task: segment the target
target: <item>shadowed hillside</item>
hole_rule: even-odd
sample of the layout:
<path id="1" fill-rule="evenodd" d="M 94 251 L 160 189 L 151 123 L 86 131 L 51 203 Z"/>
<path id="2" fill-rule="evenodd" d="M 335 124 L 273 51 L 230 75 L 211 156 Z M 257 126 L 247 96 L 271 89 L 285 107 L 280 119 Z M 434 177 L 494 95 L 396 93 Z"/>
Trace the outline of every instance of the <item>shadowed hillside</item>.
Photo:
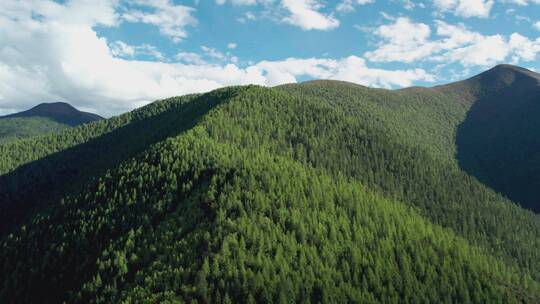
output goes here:
<path id="1" fill-rule="evenodd" d="M 6 233 L 13 226 L 38 206 L 32 198 L 45 196 L 48 200 L 81 187 L 94 178 L 101 175 L 107 170 L 116 166 L 143 151 L 153 144 L 175 135 L 194 125 L 200 117 L 225 96 L 208 94 L 203 97 L 192 95 L 163 102 L 157 102 L 141 111 L 136 111 L 105 121 L 100 122 L 96 125 L 79 127 L 75 132 L 69 130 L 55 136 L 55 143 L 51 146 L 51 138 L 42 137 L 28 139 L 0 147 L 0 151 L 4 152 L 4 160 L 10 159 L 14 162 L 0 167 L 0 173 L 11 172 L 0 176 L 0 187 L 5 190 L 0 193 L 0 209 L 2 216 L 0 227 L 0 234 Z M 30 155 L 21 155 L 16 147 L 21 144 L 34 147 Z M 36 160 L 17 166 L 17 161 L 20 157 Z"/>
<path id="2" fill-rule="evenodd" d="M 511 66 L 502 65 L 466 81 L 467 85 L 474 89 L 476 98 L 464 121 L 458 127 L 456 139 L 458 151 L 457 157 L 460 165 L 465 171 L 474 176 L 487 185 L 525 207 L 540 213 L 540 75 L 524 69 Z"/>

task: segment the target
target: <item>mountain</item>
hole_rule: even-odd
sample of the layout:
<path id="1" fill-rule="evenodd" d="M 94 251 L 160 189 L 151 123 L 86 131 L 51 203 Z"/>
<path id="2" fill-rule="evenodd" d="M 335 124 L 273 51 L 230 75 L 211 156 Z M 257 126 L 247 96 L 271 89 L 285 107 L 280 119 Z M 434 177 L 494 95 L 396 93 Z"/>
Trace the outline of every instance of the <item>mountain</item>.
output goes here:
<path id="1" fill-rule="evenodd" d="M 69 104 L 60 102 L 54 103 L 43 103 L 36 106 L 29 110 L 1 117 L 0 118 L 0 142 L 10 139 L 32 136 L 56 132 L 60 130 L 103 119 L 103 118 L 95 114 L 79 111 Z"/>
<path id="2" fill-rule="evenodd" d="M 344 107 L 359 118 L 385 129 L 406 144 L 412 146 L 420 146 L 441 161 L 457 164 L 462 169 L 485 184 L 524 207 L 540 213 L 540 153 L 540 119 L 540 75 L 524 68 L 508 65 L 499 65 L 491 69 L 467 80 L 432 88 L 415 87 L 394 91 L 372 89 L 348 83 L 338 82 L 315 81 L 297 85 L 286 85 L 281 88 L 299 96 L 323 99 Z"/>
<path id="3" fill-rule="evenodd" d="M 480 100 L 523 81 L 520 75 L 510 82 L 505 75 L 505 86 L 491 80 L 488 86 L 477 78 L 440 87 L 392 90 L 372 89 L 344 82 L 318 81 L 268 88 L 253 86 L 223 88 L 209 93 L 166 99 L 116 117 L 45 136 L 27 138 L 0 144 L 0 281 L 0 302 L 7 303 L 221 302 L 226 303 L 290 302 L 517 303 L 539 303 L 540 299 L 540 216 L 523 208 L 473 174 L 481 175 L 479 168 L 463 169 L 461 131 Z M 466 151 L 479 150 L 475 145 Z"/>
<path id="4" fill-rule="evenodd" d="M 536 212 L 540 212 L 540 134 L 540 75 L 522 68 L 503 65 L 481 74 L 461 84 L 470 88 L 474 93 L 475 99 L 464 120 L 458 127 L 456 141 L 458 150 L 457 157 L 462 168 L 485 184 L 507 196 L 514 201 Z"/>
<path id="5" fill-rule="evenodd" d="M 68 103 L 60 102 L 53 103 L 42 103 L 26 111 L 21 112 L 5 116 L 3 118 L 33 117 L 43 117 L 51 119 L 58 123 L 71 126 L 75 126 L 103 119 L 101 116 L 95 114 L 79 111 Z"/>

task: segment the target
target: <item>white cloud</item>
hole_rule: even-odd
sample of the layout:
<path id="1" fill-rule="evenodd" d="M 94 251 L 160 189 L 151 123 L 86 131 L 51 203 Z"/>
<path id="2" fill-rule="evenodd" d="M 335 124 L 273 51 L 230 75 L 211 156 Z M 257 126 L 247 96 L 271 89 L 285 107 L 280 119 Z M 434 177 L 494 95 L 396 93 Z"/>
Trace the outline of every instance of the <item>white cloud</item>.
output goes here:
<path id="1" fill-rule="evenodd" d="M 209 57 L 213 59 L 220 60 L 224 60 L 228 57 L 225 54 L 213 48 L 208 47 L 206 46 L 202 46 L 201 48 L 204 53 Z"/>
<path id="2" fill-rule="evenodd" d="M 404 8 L 408 10 L 412 10 L 416 8 L 417 7 L 421 8 L 425 8 L 425 4 L 421 2 L 415 2 L 412 0 L 402 0 L 400 1 L 404 3 L 403 4 Z"/>
<path id="3" fill-rule="evenodd" d="M 161 52 L 154 46 L 148 44 L 144 44 L 136 46 L 129 45 L 122 41 L 115 41 L 109 45 L 112 55 L 119 57 L 133 57 L 137 55 L 143 55 L 148 56 L 155 59 L 161 60 L 165 60 L 165 58 Z"/>
<path id="4" fill-rule="evenodd" d="M 501 0 L 501 2 L 507 3 L 511 3 L 519 5 L 524 6 L 528 5 L 529 3 L 536 4 L 540 4 L 540 0 Z"/>
<path id="5" fill-rule="evenodd" d="M 381 40 L 377 49 L 365 53 L 365 57 L 374 62 L 400 62 L 409 63 L 419 61 L 427 61 L 452 63 L 456 62 L 466 67 L 475 65 L 482 66 L 488 66 L 506 60 L 510 55 L 514 63 L 521 61 L 531 61 L 535 59 L 538 51 L 536 42 L 518 34 L 514 34 L 508 39 L 501 35 L 493 35 L 487 36 L 469 30 L 463 25 L 453 25 L 440 21 L 436 21 L 436 39 L 432 39 L 430 27 L 423 23 L 415 23 L 406 17 L 401 17 L 390 24 L 381 26 L 374 32 Z"/>
<path id="6" fill-rule="evenodd" d="M 253 5 L 260 4 L 263 8 L 259 17 L 268 18 L 274 21 L 287 23 L 301 28 L 304 30 L 330 30 L 339 27 L 340 23 L 338 19 L 334 17 L 333 13 L 325 13 L 321 11 L 325 8 L 325 1 L 321 0 L 232 0 L 228 0 L 235 5 Z M 343 0 L 345 1 L 337 5 L 336 10 L 346 10 L 347 4 L 352 9 L 353 1 L 359 4 L 363 4 L 375 1 L 373 0 Z M 242 16 L 238 17 L 236 20 L 242 23 L 255 20 L 258 18 L 253 12 L 247 12 Z M 215 0 L 218 5 L 226 4 L 226 0 Z"/>
<path id="7" fill-rule="evenodd" d="M 85 14 L 76 19 L 69 3 L 64 5 L 49 1 L 41 1 L 39 6 L 31 6 L 25 1 L 4 0 L 0 2 L 0 98 L 0 112 L 25 109 L 44 101 L 68 101 L 79 107 L 105 115 L 117 114 L 160 98 L 204 91 L 230 85 L 249 84 L 274 85 L 286 82 L 294 82 L 300 77 L 328 78 L 353 81 L 361 84 L 386 87 L 395 86 L 407 86 L 416 81 L 433 81 L 434 77 L 423 70 L 417 69 L 391 71 L 369 68 L 363 59 L 355 56 L 341 59 L 300 59 L 294 58 L 276 61 L 264 61 L 243 66 L 236 65 L 237 58 L 209 47 L 203 48 L 203 55 L 185 52 L 177 54 L 177 63 L 134 60 L 130 56 L 136 56 L 141 46 L 131 46 L 123 42 L 109 42 L 97 35 L 93 28 L 97 24 L 115 25 L 117 21 L 113 2 L 88 2 L 88 10 L 93 16 Z M 225 56 L 224 62 L 211 63 L 207 59 Z M 35 15 L 43 15 L 35 20 Z"/>
<path id="8" fill-rule="evenodd" d="M 54 1 L 45 0 L 41 1 L 26 1 L 2 0 L 0 3 L 0 16 L 6 18 L 10 17 L 14 19 L 20 18 L 38 21 L 37 19 L 45 21 L 51 21 L 53 20 L 75 26 L 77 25 L 82 26 L 90 24 L 110 26 L 115 25 L 118 21 L 118 17 L 114 7 L 119 0 L 99 0 L 91 1 L 87 0 L 77 1 L 67 1 L 64 6 Z"/>
<path id="9" fill-rule="evenodd" d="M 376 0 L 343 0 L 337 5 L 336 10 L 342 12 L 352 12 L 356 9 L 354 9 L 354 4 L 363 5 L 371 3 L 372 3 Z"/>
<path id="10" fill-rule="evenodd" d="M 242 16 L 237 18 L 237 22 L 238 21 L 242 23 L 245 23 L 249 21 L 253 21 L 257 19 L 257 18 L 254 13 L 248 11 Z"/>
<path id="11" fill-rule="evenodd" d="M 479 66 L 489 66 L 505 60 L 510 51 L 505 38 L 500 35 L 485 36 L 477 32 L 473 32 L 469 30 L 463 25 L 451 25 L 441 21 L 437 21 L 437 33 L 441 38 L 435 41 L 437 47 L 435 51 L 438 54 L 429 59 L 441 62 L 457 62 L 466 67 L 478 65 Z"/>
<path id="12" fill-rule="evenodd" d="M 450 12 L 458 16 L 465 17 L 474 17 L 485 18 L 489 17 L 492 8 L 494 4 L 494 0 L 433 0 L 435 6 L 439 11 L 444 12 Z"/>
<path id="13" fill-rule="evenodd" d="M 222 52 L 214 48 L 206 46 L 200 46 L 202 53 L 184 52 L 179 52 L 175 57 L 176 60 L 183 63 L 189 64 L 204 65 L 230 63 L 237 63 L 239 59 L 235 56 L 233 56 L 231 52 Z M 232 46 L 229 43 L 228 47 L 230 50 Z"/>
<path id="14" fill-rule="evenodd" d="M 195 25 L 197 21 L 192 15 L 194 9 L 187 6 L 174 4 L 171 0 L 131 0 L 131 3 L 154 11 L 150 13 L 146 11 L 135 9 L 129 10 L 122 15 L 122 19 L 127 22 L 152 24 L 159 27 L 161 34 L 166 36 L 176 43 L 187 37 L 186 26 Z"/>
<path id="15" fill-rule="evenodd" d="M 230 0 L 231 3 L 235 5 L 253 5 L 257 4 L 257 0 Z M 216 2 L 218 5 L 222 5 L 226 3 L 226 0 L 216 0 Z"/>
<path id="16" fill-rule="evenodd" d="M 534 41 L 529 40 L 528 38 L 521 35 L 517 33 L 515 33 L 510 36 L 509 45 L 510 49 L 512 50 L 514 54 L 512 60 L 513 62 L 517 63 L 521 59 L 528 61 L 532 61 L 536 59 L 536 55 L 540 52 L 540 37 Z"/>
<path id="17" fill-rule="evenodd" d="M 383 40 L 378 48 L 374 51 L 365 53 L 365 57 L 373 61 L 383 62 L 398 61 L 409 63 L 426 57 L 433 53 L 437 44 L 428 41 L 431 33 L 430 27 L 423 23 L 415 23 L 405 17 L 400 17 L 392 24 L 380 26 L 374 33 Z"/>
<path id="18" fill-rule="evenodd" d="M 476 65 L 485 66 L 489 66 L 505 60 L 509 52 L 509 49 L 503 37 L 499 35 L 495 35 L 493 36 L 488 36 L 471 44 L 450 50 L 441 56 L 436 57 L 439 61 L 446 62 L 458 62 L 465 66 L 471 66 Z"/>
<path id="19" fill-rule="evenodd" d="M 534 23 L 533 27 L 538 30 L 540 31 L 540 21 L 536 21 L 538 22 Z"/>
<path id="20" fill-rule="evenodd" d="M 235 49 L 237 48 L 237 44 L 235 43 L 231 43 L 233 42 L 229 43 L 228 42 L 227 48 L 230 49 Z"/>
<path id="21" fill-rule="evenodd" d="M 179 52 L 175 57 L 176 60 L 183 63 L 199 65 L 206 64 L 206 61 L 204 60 L 200 54 L 191 52 Z"/>
<path id="22" fill-rule="evenodd" d="M 324 7 L 319 0 L 282 0 L 282 5 L 290 14 L 281 20 L 285 22 L 299 27 L 305 30 L 330 30 L 339 26 L 340 22 L 330 14 L 331 15 L 326 15 L 318 11 Z"/>
<path id="23" fill-rule="evenodd" d="M 160 60 L 165 60 L 165 58 L 161 52 L 154 46 L 148 44 L 144 44 L 139 46 L 135 46 L 136 54 L 139 54 L 146 55 L 153 58 Z"/>
<path id="24" fill-rule="evenodd" d="M 314 78 L 340 80 L 353 82 L 368 86 L 384 87 L 389 88 L 395 86 L 403 87 L 409 86 L 415 81 L 426 81 L 431 82 L 435 80 L 434 76 L 421 69 L 398 70 L 392 71 L 380 69 L 369 68 L 366 64 L 364 59 L 356 56 L 349 56 L 349 57 L 337 60 L 333 59 L 320 59 L 316 58 L 308 59 L 297 59 L 293 58 L 282 61 L 264 61 L 250 67 L 263 72 L 265 78 L 265 84 L 272 85 L 295 82 L 298 76 L 309 76 Z"/>
<path id="25" fill-rule="evenodd" d="M 114 56 L 121 57 L 133 57 L 135 54 L 135 49 L 134 47 L 127 44 L 122 41 L 114 41 L 116 42 L 110 44 L 111 52 Z"/>

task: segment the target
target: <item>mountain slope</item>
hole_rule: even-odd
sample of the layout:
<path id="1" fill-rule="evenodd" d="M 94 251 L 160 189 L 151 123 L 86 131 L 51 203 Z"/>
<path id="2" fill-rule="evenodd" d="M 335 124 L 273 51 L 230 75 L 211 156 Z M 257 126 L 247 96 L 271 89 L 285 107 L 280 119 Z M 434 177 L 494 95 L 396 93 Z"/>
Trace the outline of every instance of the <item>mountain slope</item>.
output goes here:
<path id="1" fill-rule="evenodd" d="M 0 142 L 3 141 L 55 132 L 72 127 L 83 124 L 103 119 L 103 118 L 95 114 L 79 111 L 67 103 L 56 102 L 58 103 L 43 103 L 29 110 L 1 117 L 0 118 Z"/>
<path id="2" fill-rule="evenodd" d="M 287 299 L 333 302 L 351 301 L 386 302 L 402 299 L 406 302 L 539 302 L 540 226 L 538 216 L 523 210 L 468 176 L 436 152 L 444 146 L 427 149 L 428 139 L 416 145 L 372 114 L 361 112 L 356 104 L 341 98 L 329 99 L 298 97 L 280 89 L 266 89 L 252 86 L 219 90 L 211 93 L 161 101 L 131 113 L 47 137 L 33 138 L 0 145 L 0 188 L 9 190 L 0 195 L 0 220 L 4 234 L 0 247 L 3 302 L 35 302 L 104 302 L 217 301 L 248 302 Z M 434 128 L 434 132 L 444 144 L 445 133 Z"/>
<path id="3" fill-rule="evenodd" d="M 523 206 L 536 212 L 540 211 L 540 160 L 537 152 L 540 148 L 540 100 L 539 74 L 522 68 L 508 65 L 500 65 L 468 80 L 432 88 L 410 88 L 393 91 L 372 89 L 343 82 L 315 81 L 297 85 L 287 85 L 277 88 L 302 97 L 319 99 L 344 108 L 353 115 L 388 132 L 407 146 L 418 146 L 441 161 L 458 166 L 488 186 Z"/>
<path id="4" fill-rule="evenodd" d="M 21 138 L 35 136 L 50 133 L 54 133 L 69 128 L 69 126 L 59 123 L 47 118 L 39 117 L 23 118 L 0 118 L 0 143 L 10 140 L 15 140 Z"/>
<path id="5" fill-rule="evenodd" d="M 40 256 L 29 248 L 37 248 L 53 253 L 33 271 L 54 275 L 43 280 L 29 272 L 8 272 L 3 296 L 25 302 L 36 299 L 65 300 L 69 302 L 117 302 L 210 301 L 255 302 L 302 301 L 343 302 L 352 301 L 387 302 L 399 299 L 412 302 L 471 301 L 478 302 L 500 300 L 507 302 L 534 301 L 536 291 L 524 289 L 516 271 L 487 256 L 447 231 L 426 222 L 413 211 L 365 191 L 360 185 L 329 177 L 296 163 L 264 153 L 247 155 L 242 150 L 214 143 L 200 127 L 179 138 L 157 145 L 141 158 L 133 159 L 109 174 L 76 198 L 66 200 L 58 207 L 28 227 L 28 232 L 6 244 L 4 270 L 10 270 L 9 260 L 16 258 L 23 263 L 31 263 Z M 12 287 L 11 282 L 19 282 L 17 275 L 35 278 Z M 73 256 L 71 244 L 76 244 L 83 257 Z M 142 173 L 142 177 L 129 174 L 133 170 Z M 50 225 L 61 220 L 63 226 Z M 171 156 L 171 162 L 162 156 Z M 39 233 L 49 230 L 50 234 Z"/>
<path id="6" fill-rule="evenodd" d="M 540 133 L 540 75 L 524 69 L 508 66 L 500 66 L 469 80 L 467 86 L 480 88 L 475 101 L 468 113 L 466 119 L 458 126 L 456 142 L 458 149 L 457 157 L 462 168 L 492 188 L 504 194 L 516 202 L 527 208 L 540 213 Z"/>

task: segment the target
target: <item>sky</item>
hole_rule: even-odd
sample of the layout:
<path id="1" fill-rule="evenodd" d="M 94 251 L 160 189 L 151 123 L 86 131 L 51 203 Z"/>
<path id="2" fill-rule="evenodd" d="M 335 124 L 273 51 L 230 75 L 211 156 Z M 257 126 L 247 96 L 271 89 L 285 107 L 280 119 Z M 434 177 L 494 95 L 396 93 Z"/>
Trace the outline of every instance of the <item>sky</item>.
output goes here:
<path id="1" fill-rule="evenodd" d="M 66 101 L 80 109 L 100 114 L 107 117 L 120 114 L 159 99 L 191 93 L 203 92 L 230 85 L 256 84 L 270 86 L 316 79 L 332 79 L 348 81 L 368 86 L 392 89 L 411 86 L 431 86 L 467 78 L 500 63 L 509 63 L 540 71 L 540 0 L 222 0 L 0 0 L 0 115 L 27 109 L 42 102 Z"/>

